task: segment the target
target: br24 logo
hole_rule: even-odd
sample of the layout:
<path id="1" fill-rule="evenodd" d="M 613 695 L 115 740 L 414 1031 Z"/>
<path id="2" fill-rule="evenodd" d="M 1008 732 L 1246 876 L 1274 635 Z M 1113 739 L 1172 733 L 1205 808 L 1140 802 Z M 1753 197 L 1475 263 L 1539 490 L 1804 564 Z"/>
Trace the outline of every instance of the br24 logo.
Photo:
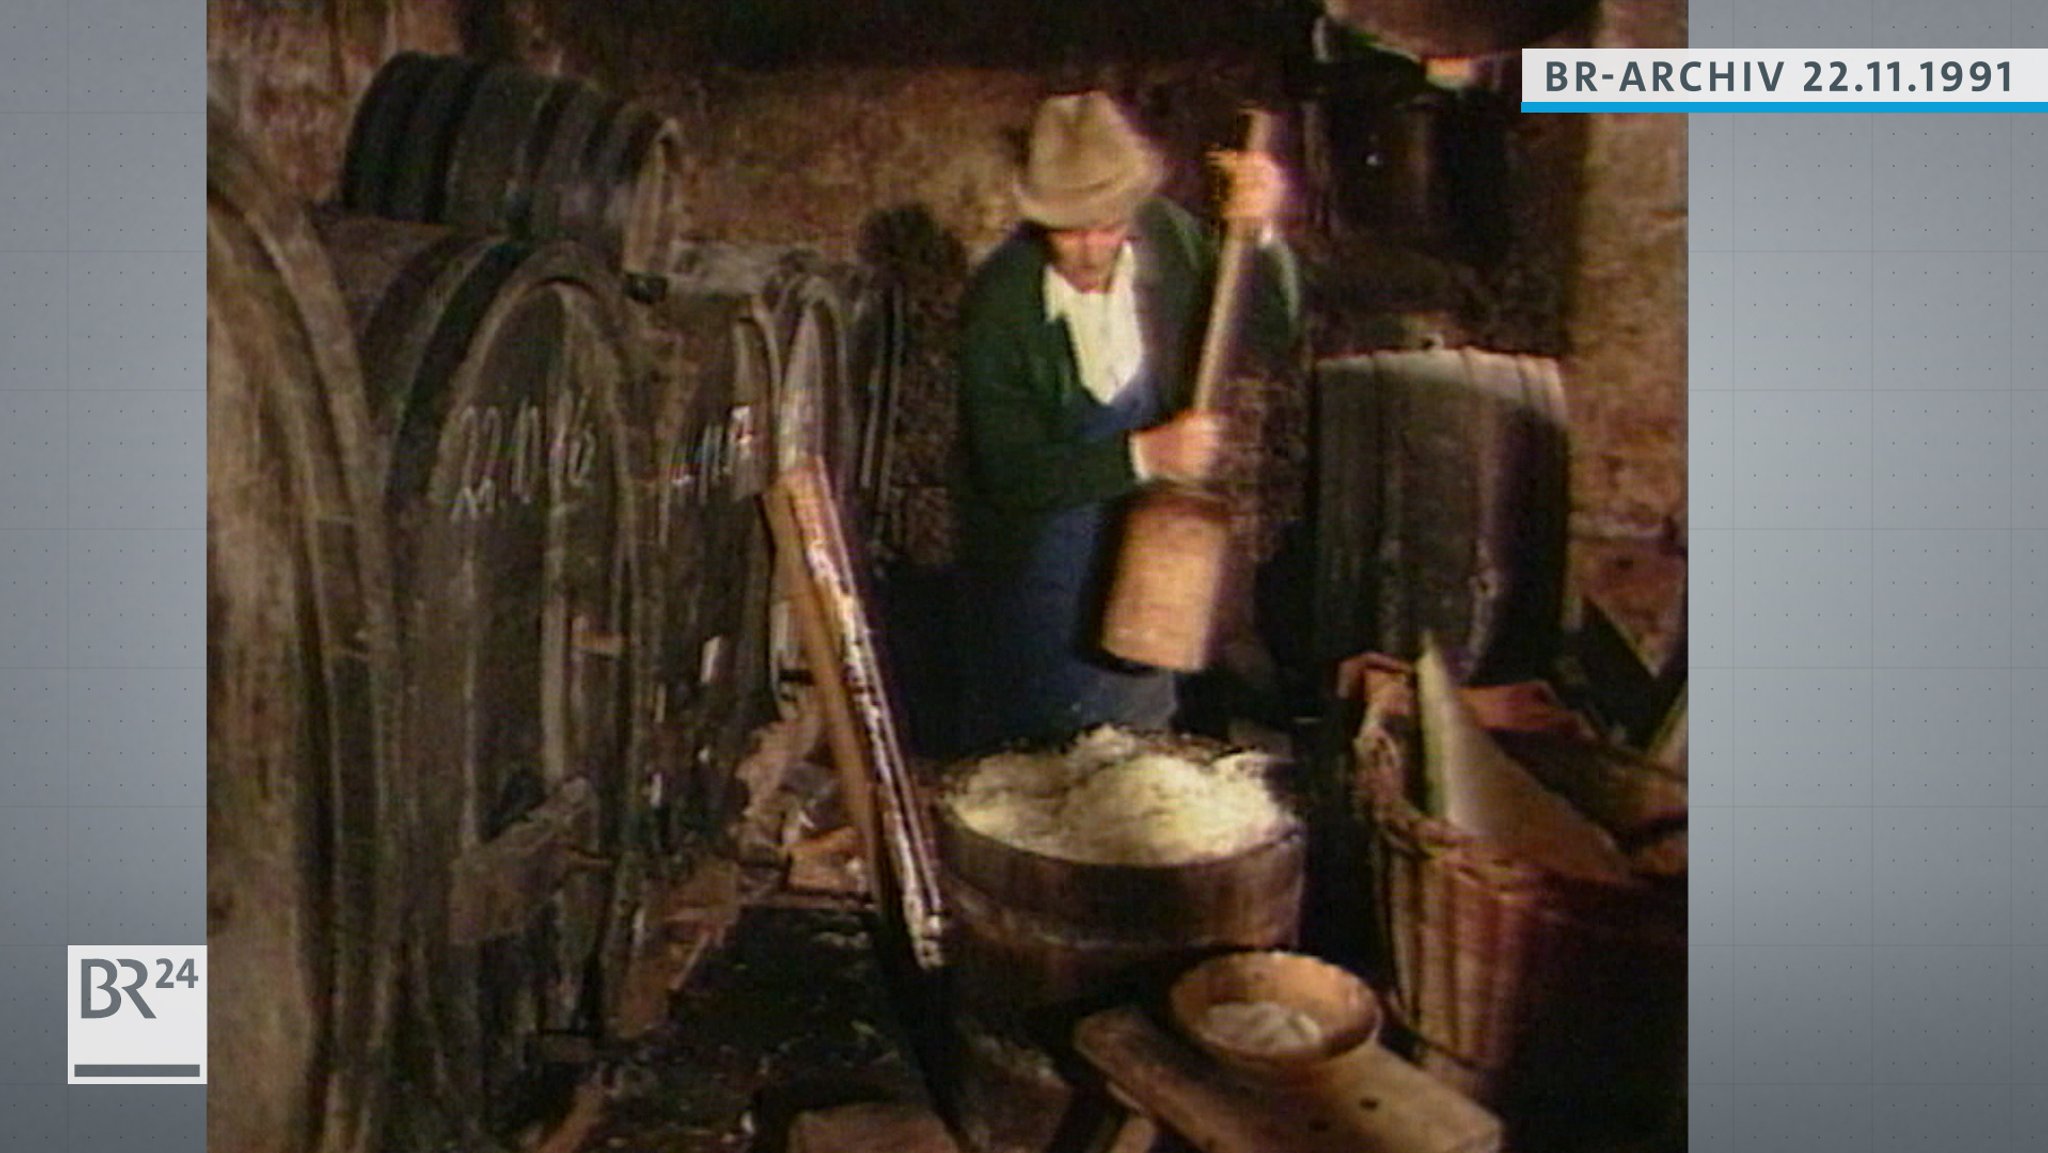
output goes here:
<path id="1" fill-rule="evenodd" d="M 80 963 L 80 1016 L 86 1020 L 113 1016 L 121 1010 L 123 992 L 144 1018 L 155 1019 L 156 1015 L 141 992 L 149 982 L 150 968 L 144 961 L 127 958 L 81 958 Z M 188 957 L 174 972 L 172 960 L 158 957 L 154 963 L 160 967 L 160 975 L 153 988 L 174 990 L 180 982 L 190 989 L 199 983 L 194 961 Z M 133 974 L 133 980 L 117 987 L 116 982 L 123 971 Z M 105 994 L 104 1005 L 96 1004 L 102 999 L 95 994 Z"/>

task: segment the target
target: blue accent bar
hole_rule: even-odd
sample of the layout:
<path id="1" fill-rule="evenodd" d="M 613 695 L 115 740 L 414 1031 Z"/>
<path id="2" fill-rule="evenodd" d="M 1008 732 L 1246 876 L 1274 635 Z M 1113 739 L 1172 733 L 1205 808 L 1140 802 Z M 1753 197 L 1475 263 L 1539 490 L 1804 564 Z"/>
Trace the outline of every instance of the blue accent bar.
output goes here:
<path id="1" fill-rule="evenodd" d="M 1644 112 L 1649 113 L 2048 113 L 2048 102 L 1724 102 L 1708 101 L 1686 102 L 1525 102 L 1521 106 L 1522 112 L 1553 113 Z"/>

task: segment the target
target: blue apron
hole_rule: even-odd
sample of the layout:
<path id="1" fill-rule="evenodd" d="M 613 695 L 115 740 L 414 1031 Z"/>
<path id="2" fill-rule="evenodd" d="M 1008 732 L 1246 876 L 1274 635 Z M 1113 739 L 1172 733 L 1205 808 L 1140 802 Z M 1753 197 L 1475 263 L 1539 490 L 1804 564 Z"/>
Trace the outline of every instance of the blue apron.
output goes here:
<path id="1" fill-rule="evenodd" d="M 967 684 L 963 725 L 970 749 L 984 749 L 1011 743 L 1061 740 L 1092 726 L 1109 723 L 1140 729 L 1167 729 L 1177 708 L 1176 681 L 1172 672 L 1130 665 L 1104 654 L 1099 643 L 1103 604 L 1121 543 L 1122 499 L 1059 510 L 1042 521 L 1026 561 L 1012 572 L 968 572 L 968 616 L 962 631 Z M 1097 442 L 1150 426 L 1160 413 L 1159 394 L 1149 371 L 1130 382 L 1106 406 L 1084 396 L 1080 439 Z"/>

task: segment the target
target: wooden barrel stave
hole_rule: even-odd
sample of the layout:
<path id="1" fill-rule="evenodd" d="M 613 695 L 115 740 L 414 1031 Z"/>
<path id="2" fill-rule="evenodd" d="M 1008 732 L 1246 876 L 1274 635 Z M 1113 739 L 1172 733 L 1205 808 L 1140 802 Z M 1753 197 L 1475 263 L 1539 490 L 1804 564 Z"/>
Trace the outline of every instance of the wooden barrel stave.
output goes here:
<path id="1" fill-rule="evenodd" d="M 341 205 L 357 213 L 386 214 L 385 193 L 394 180 L 401 144 L 421 88 L 435 72 L 434 58 L 414 51 L 395 55 L 377 74 L 358 107 L 345 150 Z"/>
<path id="2" fill-rule="evenodd" d="M 226 1151 L 287 1149 L 343 1153 L 381 1148 L 386 1079 L 378 1067 L 396 1001 L 400 906 L 410 799 L 394 764 L 395 632 L 387 551 L 370 463 L 369 419 L 343 301 L 304 215 L 217 106 L 208 115 L 208 616 L 208 937 L 216 973 L 237 994 L 210 1007 L 213 1079 L 230 1092 L 209 1114 L 209 1147 Z"/>
<path id="3" fill-rule="evenodd" d="M 1271 903 L 1289 893 L 1302 874 L 1304 843 L 1299 835 L 1282 836 L 1228 857 L 1165 868 L 1066 861 L 1015 847 L 973 830 L 942 806 L 934 827 L 940 855 L 948 871 L 960 882 L 1012 908 L 1084 924 L 1112 926 L 1121 931 L 1168 937 L 1221 937 L 1269 923 Z"/>
<path id="4" fill-rule="evenodd" d="M 486 69 L 479 79 L 476 94 L 458 128 L 443 183 L 445 188 L 445 207 L 440 220 L 454 226 L 488 230 L 521 219 L 529 174 L 539 166 L 533 154 L 549 142 L 541 126 L 542 113 L 552 106 L 559 107 L 556 95 L 561 86 L 545 78 L 500 66 Z"/>
<path id="5" fill-rule="evenodd" d="M 460 127 L 488 70 L 482 62 L 457 58 L 438 63 L 420 88 L 395 151 L 395 162 L 382 202 L 382 215 L 401 220 L 442 223 L 446 221 L 449 166 L 460 140 Z"/>
<path id="6" fill-rule="evenodd" d="M 998 899 L 954 874 L 943 877 L 947 902 L 956 923 L 951 942 L 954 982 L 965 1008 L 992 1021 L 1070 1024 L 1088 1011 L 1155 995 L 1188 966 L 1215 952 L 1235 948 L 1289 948 L 1297 942 L 1302 888 L 1301 843 L 1296 839 L 1278 856 L 1293 863 L 1292 875 L 1277 878 L 1262 892 L 1259 904 L 1224 907 L 1208 916 L 1183 904 L 1179 923 L 1161 925 L 1134 906 L 1121 918 L 1042 912 Z M 1174 881 L 1168 891 L 1190 892 L 1193 888 Z"/>
<path id="7" fill-rule="evenodd" d="M 600 120 L 613 105 L 600 94 L 582 85 L 558 85 L 534 128 L 539 138 L 532 153 L 536 165 L 526 177 L 520 197 L 524 211 L 508 220 L 509 230 L 516 236 L 575 236 L 575 225 L 565 217 L 565 201 L 574 183 L 576 169 Z"/>

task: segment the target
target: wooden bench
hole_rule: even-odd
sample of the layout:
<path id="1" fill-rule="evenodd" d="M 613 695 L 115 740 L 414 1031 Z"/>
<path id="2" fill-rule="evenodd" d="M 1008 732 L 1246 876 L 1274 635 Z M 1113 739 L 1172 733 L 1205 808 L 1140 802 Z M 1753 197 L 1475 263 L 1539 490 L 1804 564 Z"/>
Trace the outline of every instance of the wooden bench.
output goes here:
<path id="1" fill-rule="evenodd" d="M 1127 1112 L 1122 1125 L 1105 1134 L 1104 1153 L 1143 1153 L 1152 1143 L 1154 1127 L 1170 1130 L 1206 1153 L 1500 1153 L 1503 1129 L 1494 1115 L 1378 1045 L 1369 1044 L 1332 1062 L 1311 1081 L 1285 1082 L 1255 1079 L 1226 1067 L 1162 1030 L 1136 1008 L 1122 1007 L 1095 1014 L 1076 1026 L 1075 1049 L 1104 1077 L 1109 1093 Z"/>

